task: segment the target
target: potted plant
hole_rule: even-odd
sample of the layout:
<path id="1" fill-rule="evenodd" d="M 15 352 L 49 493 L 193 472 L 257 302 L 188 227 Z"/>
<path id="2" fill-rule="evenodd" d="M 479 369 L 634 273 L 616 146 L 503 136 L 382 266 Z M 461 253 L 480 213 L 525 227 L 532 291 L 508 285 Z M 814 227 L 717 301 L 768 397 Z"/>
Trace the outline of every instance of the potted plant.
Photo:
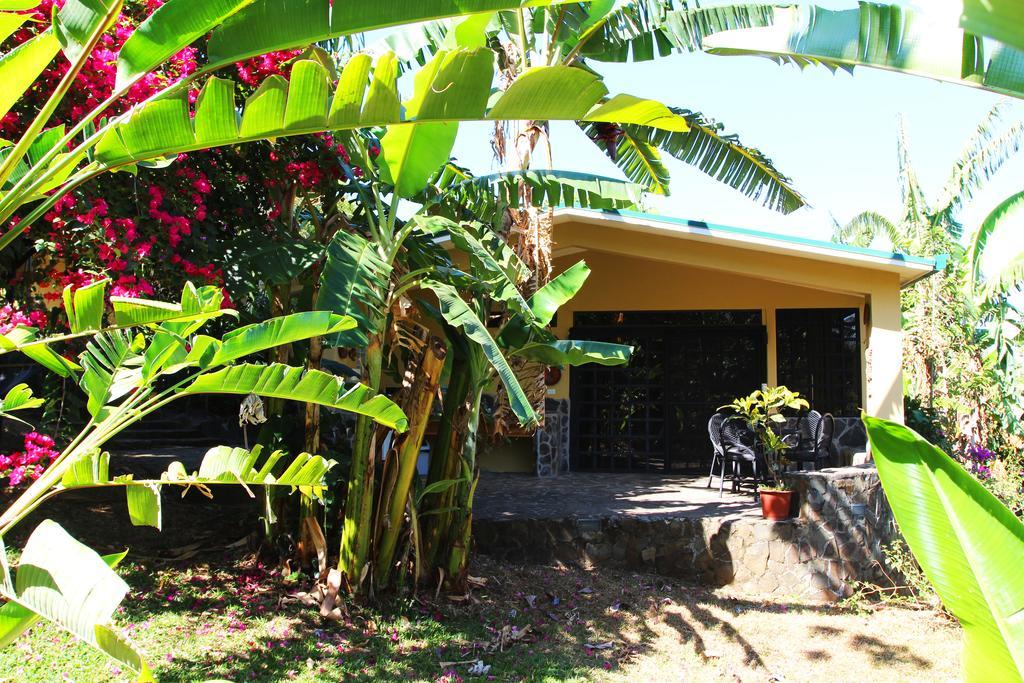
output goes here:
<path id="1" fill-rule="evenodd" d="M 775 430 L 772 426 L 784 424 L 787 418 L 782 412 L 787 409 L 798 411 L 808 409 L 809 403 L 797 393 L 784 386 L 772 387 L 766 386 L 723 407 L 742 417 L 760 441 L 764 455 L 764 461 L 771 480 L 769 484 L 759 484 L 758 491 L 764 519 L 777 521 L 789 518 L 792 502 L 792 490 L 782 477 L 782 469 L 786 464 L 785 451 L 793 445 Z"/>

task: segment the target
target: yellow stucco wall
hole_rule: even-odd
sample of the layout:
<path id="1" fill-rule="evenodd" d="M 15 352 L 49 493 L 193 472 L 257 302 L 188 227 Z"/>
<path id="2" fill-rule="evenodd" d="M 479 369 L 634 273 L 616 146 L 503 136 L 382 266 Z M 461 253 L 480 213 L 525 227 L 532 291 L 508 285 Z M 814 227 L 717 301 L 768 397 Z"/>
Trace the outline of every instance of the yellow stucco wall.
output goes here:
<path id="1" fill-rule="evenodd" d="M 603 225 L 572 223 L 559 225 L 555 234 L 558 248 L 575 252 L 556 259 L 556 273 L 582 258 L 594 272 L 578 296 L 561 310 L 556 331 L 561 337 L 568 333 L 574 310 L 676 310 L 761 308 L 768 335 L 768 367 L 770 383 L 776 377 L 774 313 L 776 308 L 857 307 L 861 308 L 865 408 L 870 414 L 902 421 L 902 338 L 900 325 L 899 276 L 895 273 L 844 264 L 828 263 L 792 255 L 771 254 L 733 246 L 686 240 L 660 235 L 638 234 Z M 556 388 L 557 397 L 568 396 L 568 372 Z M 864 304 L 870 305 L 870 315 L 865 315 Z"/>
<path id="2" fill-rule="evenodd" d="M 767 331 L 767 366 L 769 383 L 777 383 L 775 311 L 781 308 L 859 308 L 861 315 L 862 393 L 867 413 L 902 422 L 902 349 L 898 274 L 863 267 L 823 262 L 793 255 L 770 254 L 733 245 L 714 244 L 659 235 L 637 234 L 608 225 L 571 223 L 556 226 L 555 274 L 584 259 L 593 272 L 577 297 L 559 311 L 556 335 L 566 339 L 576 311 L 759 309 Z M 533 467 L 532 440 L 522 439 L 495 449 L 486 449 L 480 461 L 483 468 L 530 471 Z M 571 370 L 565 371 L 560 382 L 549 390 L 550 398 L 568 398 Z"/>

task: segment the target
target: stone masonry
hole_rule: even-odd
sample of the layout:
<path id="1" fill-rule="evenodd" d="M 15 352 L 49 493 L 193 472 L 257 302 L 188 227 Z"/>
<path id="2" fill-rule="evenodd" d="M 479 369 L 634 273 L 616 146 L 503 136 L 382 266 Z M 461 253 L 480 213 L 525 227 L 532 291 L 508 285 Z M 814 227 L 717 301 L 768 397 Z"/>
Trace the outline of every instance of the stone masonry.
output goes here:
<path id="1" fill-rule="evenodd" d="M 536 473 L 538 477 L 552 477 L 569 472 L 569 440 L 570 436 L 569 401 L 565 400 L 545 399 L 545 420 L 542 428 L 538 429 L 535 435 L 536 459 Z"/>
<path id="2" fill-rule="evenodd" d="M 799 515 L 785 522 L 767 522 L 751 511 L 715 515 L 711 510 L 697 515 L 636 515 L 610 510 L 607 515 L 565 516 L 558 518 L 528 518 L 509 515 L 475 520 L 474 527 L 478 550 L 507 560 L 537 563 L 561 563 L 590 568 L 608 567 L 653 572 L 715 587 L 728 586 L 747 593 L 830 601 L 850 595 L 853 580 L 873 581 L 881 579 L 879 564 L 883 546 L 895 536 L 895 525 L 874 467 L 861 466 L 791 474 Z"/>

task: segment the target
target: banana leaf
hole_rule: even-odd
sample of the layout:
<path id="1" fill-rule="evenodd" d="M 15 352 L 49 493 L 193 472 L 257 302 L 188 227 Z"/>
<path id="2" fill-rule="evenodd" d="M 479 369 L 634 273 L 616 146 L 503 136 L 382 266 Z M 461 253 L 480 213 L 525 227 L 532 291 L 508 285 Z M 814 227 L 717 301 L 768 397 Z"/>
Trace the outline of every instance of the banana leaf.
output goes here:
<path id="1" fill-rule="evenodd" d="M 8 601 L 0 610 L 0 647 L 10 643 L 41 617 L 52 622 L 126 666 L 139 673 L 138 681 L 153 681 L 152 677 L 143 659 L 124 638 L 111 630 L 110 625 L 114 613 L 128 591 L 128 585 L 110 568 L 123 558 L 124 554 L 103 558 L 73 538 L 56 521 L 44 520 L 32 533 L 22 553 L 13 582 L 6 574 L 0 592 Z"/>
<path id="2" fill-rule="evenodd" d="M 255 486 L 285 486 L 299 491 L 304 495 L 318 499 L 322 498 L 326 475 L 337 463 L 317 455 L 302 453 L 290 459 L 284 451 L 276 450 L 261 461 L 262 447 L 258 445 L 251 450 L 236 447 L 220 446 L 209 449 L 203 458 L 197 472 L 189 473 L 181 462 L 172 462 L 159 480 L 136 480 L 129 476 L 111 477 L 109 471 L 110 454 L 96 450 L 74 461 L 62 477 L 59 491 L 85 487 L 121 487 L 125 489 L 130 519 L 136 526 L 151 526 L 160 530 L 162 518 L 161 489 L 166 485 L 193 487 L 209 494 L 209 486 L 221 484 L 237 484 L 244 487 Z"/>
<path id="3" fill-rule="evenodd" d="M 770 26 L 721 32 L 707 38 L 703 42 L 705 51 L 718 55 L 753 55 L 766 57 L 781 64 L 791 63 L 802 67 L 820 65 L 830 69 L 851 71 L 858 66 L 877 68 L 969 86 L 1019 98 L 1024 96 L 1024 52 L 1012 46 L 993 42 L 987 43 L 977 36 L 964 32 L 950 17 L 949 12 L 912 9 L 895 5 L 861 2 L 859 9 L 833 11 L 814 6 L 777 7 Z"/>
<path id="4" fill-rule="evenodd" d="M 385 396 L 376 394 L 367 386 L 360 384 L 347 388 L 340 378 L 325 372 L 310 370 L 279 364 L 260 365 L 250 364 L 240 364 L 202 375 L 177 394 L 181 396 L 200 394 L 231 394 L 242 395 L 255 394 L 259 396 L 284 399 L 317 404 L 368 416 L 380 424 L 400 432 L 408 428 L 408 420 L 400 408 Z"/>
<path id="5" fill-rule="evenodd" d="M 358 234 L 339 231 L 333 238 L 327 250 L 327 257 L 321 275 L 316 307 L 355 319 L 357 325 L 346 331 L 332 336 L 327 340 L 331 346 L 358 347 L 367 345 L 370 335 L 378 333 L 382 327 L 386 309 L 386 298 L 392 267 L 378 254 L 375 246 Z"/>
<path id="6" fill-rule="evenodd" d="M 529 119 L 568 119 L 632 124 L 682 132 L 688 129 L 685 120 L 660 103 L 624 95 L 610 97 L 599 77 L 584 70 L 561 66 L 537 67 L 522 75 L 488 107 L 494 64 L 483 75 L 476 54 L 493 55 L 485 48 L 447 53 L 442 58 L 455 65 L 464 56 L 477 66 L 460 72 L 440 68 L 418 82 L 414 100 L 423 99 L 414 116 L 401 107 L 397 84 L 397 65 L 393 54 L 381 56 L 368 82 L 367 56 L 363 55 L 347 63 L 334 97 L 326 90 L 308 84 L 327 80 L 327 71 L 317 60 L 299 60 L 293 67 L 292 84 L 279 75 L 268 78 L 247 100 L 238 124 L 233 81 L 212 77 L 205 82 L 193 112 L 184 93 L 164 96 L 137 107 L 108 128 L 96 145 L 95 154 L 100 169 L 111 169 L 137 162 L 184 152 L 275 137 L 324 131 L 414 123 L 454 123 L 467 120 Z"/>
<path id="7" fill-rule="evenodd" d="M 607 366 L 626 365 L 629 361 L 633 347 L 614 343 L 570 340 L 557 340 L 545 343 L 531 343 L 515 350 L 510 354 L 552 366 L 577 366 L 587 364 L 595 364 Z"/>
<path id="8" fill-rule="evenodd" d="M 908 428 L 894 422 L 865 416 L 864 420 L 882 485 L 900 528 L 910 548 L 947 609 L 959 620 L 963 628 L 962 670 L 966 681 L 1024 681 L 1024 572 L 1020 571 L 1024 556 L 1024 524 L 988 490 L 953 459 Z"/>

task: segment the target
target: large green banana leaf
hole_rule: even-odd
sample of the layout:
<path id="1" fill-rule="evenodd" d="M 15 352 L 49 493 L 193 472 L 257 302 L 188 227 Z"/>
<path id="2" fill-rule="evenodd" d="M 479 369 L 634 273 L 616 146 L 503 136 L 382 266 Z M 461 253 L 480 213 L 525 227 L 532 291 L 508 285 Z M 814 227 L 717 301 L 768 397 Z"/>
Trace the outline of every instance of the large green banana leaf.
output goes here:
<path id="1" fill-rule="evenodd" d="M 317 404 L 368 416 L 380 424 L 401 432 L 407 429 L 408 421 L 401 409 L 385 396 L 376 394 L 367 386 L 359 384 L 347 389 L 340 378 L 325 372 L 310 370 L 279 364 L 260 365 L 250 364 L 239 364 L 214 372 L 201 375 L 178 395 L 207 394 L 233 394 L 242 395 L 255 394 L 259 396 L 284 399 Z"/>
<path id="2" fill-rule="evenodd" d="M 673 112 L 684 118 L 689 126 L 687 131 L 671 131 L 636 125 L 625 125 L 611 132 L 596 123 L 580 123 L 581 129 L 610 157 L 629 179 L 659 194 L 669 194 L 670 174 L 660 158 L 662 151 L 771 209 L 788 214 L 806 205 L 806 200 L 793 186 L 792 181 L 776 168 L 771 159 L 758 149 L 745 146 L 736 135 L 726 134 L 722 125 L 698 112 L 672 108 Z"/>
<path id="3" fill-rule="evenodd" d="M 4 41 L 28 20 L 29 15 L 25 14 L 9 12 L 0 12 L 0 44 Z"/>
<path id="4" fill-rule="evenodd" d="M 316 337 L 340 333 L 357 328 L 357 322 L 354 318 L 344 315 L 337 315 L 327 311 L 310 311 L 283 316 L 235 329 L 223 336 L 216 354 L 212 359 L 211 366 L 225 364 L 248 355 L 279 346 Z"/>
<path id="5" fill-rule="evenodd" d="M 982 289 L 987 297 L 996 294 L 1008 294 L 1024 280 L 1024 251 L 1022 251 L 1004 265 L 996 276 L 989 278 L 983 287 L 981 286 L 982 276 L 982 259 L 989 241 L 993 235 L 1001 230 L 1014 228 L 1019 225 L 1024 213 L 1024 192 L 1019 192 L 1003 200 L 983 221 L 971 238 L 968 251 L 972 289 Z"/>
<path id="6" fill-rule="evenodd" d="M 317 308 L 353 318 L 358 326 L 333 336 L 328 341 L 332 346 L 359 347 L 367 345 L 370 335 L 378 333 L 382 328 L 387 306 L 386 301 L 392 266 L 379 255 L 374 245 L 358 234 L 338 231 L 328 247 L 327 258 L 322 271 L 317 301 Z"/>
<path id="7" fill-rule="evenodd" d="M 80 358 L 84 370 L 79 381 L 88 398 L 87 407 L 90 414 L 95 418 L 109 402 L 117 399 L 139 386 L 142 374 L 140 369 L 141 361 L 140 350 L 134 346 L 132 337 L 126 330 L 113 330 L 97 334 L 90 340 Z"/>
<path id="8" fill-rule="evenodd" d="M 382 151 L 378 162 L 382 179 L 393 186 L 398 197 L 408 198 L 419 194 L 430 177 L 448 160 L 457 136 L 458 123 L 444 121 L 424 124 L 408 124 L 389 127 L 381 142 Z M 463 97 L 473 98 L 467 111 L 483 110 L 491 91 L 488 86 L 447 94 L 433 91 L 432 85 L 441 82 L 481 84 L 489 84 L 493 76 L 494 58 L 491 50 L 481 49 L 469 51 L 461 50 L 440 52 L 415 74 L 415 95 L 403 105 L 408 118 L 418 118 L 423 112 L 435 109 L 442 111 Z"/>
<path id="9" fill-rule="evenodd" d="M 503 172 L 476 177 L 450 163 L 445 166 L 435 184 L 428 188 L 424 203 L 463 208 L 477 216 L 492 215 L 499 204 L 518 208 L 520 201 L 519 184 L 523 183 L 531 189 L 531 201 L 535 206 L 592 208 L 599 209 L 628 209 L 642 206 L 645 187 L 639 184 L 587 173 L 555 170 L 534 170 Z"/>
<path id="10" fill-rule="evenodd" d="M 0 354 L 12 352 L 20 352 L 55 373 L 63 377 L 69 377 L 74 372 L 82 369 L 72 361 L 57 354 L 39 339 L 38 332 L 35 328 L 24 326 L 19 326 L 0 336 Z"/>
<path id="11" fill-rule="evenodd" d="M 514 372 L 502 352 L 498 344 L 473 310 L 460 296 L 458 291 L 448 284 L 427 280 L 423 285 L 435 293 L 440 303 L 440 312 L 446 322 L 454 328 L 461 329 L 467 337 L 479 346 L 507 391 L 510 406 L 522 425 L 529 426 L 536 424 L 538 419 Z"/>
<path id="12" fill-rule="evenodd" d="M 772 6 L 762 4 L 729 4 L 719 7 L 668 9 L 671 3 L 660 0 L 635 0 L 616 8 L 606 16 L 596 32 L 588 36 L 579 53 L 591 60 L 610 62 L 645 61 L 680 52 L 699 50 L 706 37 L 722 31 L 768 25 L 772 19 Z M 566 41 L 566 46 L 572 48 L 580 41 L 578 32 Z"/>
<path id="13" fill-rule="evenodd" d="M 110 628 L 112 617 L 128 590 L 128 585 L 111 569 L 124 555 L 103 558 L 73 538 L 56 521 L 44 520 L 32 533 L 22 553 L 14 580 L 9 576 L 5 563 L 0 592 L 8 601 L 0 610 L 0 647 L 11 642 L 42 616 L 140 674 L 138 681 L 153 681 L 152 677 L 144 661 L 125 639 Z"/>
<path id="14" fill-rule="evenodd" d="M 881 482 L 900 528 L 912 552 L 948 610 L 957 617 L 963 627 L 964 645 L 961 666 L 966 681 L 1024 681 L 1024 571 L 1024 524 L 954 460 L 909 429 L 897 423 L 865 416 L 864 420 Z"/>
<path id="15" fill-rule="evenodd" d="M 916 10 L 894 5 L 861 2 L 859 9 L 835 11 L 812 6 L 776 8 L 772 26 L 722 32 L 704 39 L 704 50 L 716 55 L 755 55 L 801 66 L 822 65 L 833 70 L 865 66 L 906 73 L 979 88 L 1016 97 L 1024 97 L 1024 53 L 1007 45 L 997 43 L 985 44 L 980 37 L 967 34 L 944 11 Z"/>
<path id="16" fill-rule="evenodd" d="M 568 340 L 557 340 L 548 342 L 529 343 L 515 350 L 511 355 L 521 357 L 550 366 L 576 366 L 588 364 L 597 364 L 607 366 L 624 365 L 628 363 L 632 352 L 632 346 L 603 342 Z"/>
<path id="17" fill-rule="evenodd" d="M 136 298 L 111 296 L 110 301 L 113 309 L 115 321 L 118 326 L 133 326 L 152 325 L 168 322 L 200 322 L 223 315 L 238 315 L 234 310 L 222 307 L 223 295 L 219 287 L 212 286 L 196 287 L 190 282 L 185 283 L 179 304 Z"/>
<path id="18" fill-rule="evenodd" d="M 639 125 L 682 132 L 688 129 L 685 120 L 660 103 L 624 95 L 610 97 L 599 77 L 585 70 L 559 66 L 535 68 L 526 73 L 488 106 L 494 66 L 484 78 L 477 68 L 456 74 L 442 69 L 417 84 L 421 103 L 414 118 L 400 107 L 395 58 L 391 54 L 382 56 L 368 82 L 369 58 L 365 55 L 356 56 L 346 65 L 333 98 L 328 88 L 328 75 L 322 63 L 308 58 L 294 63 L 290 82 L 279 76 L 269 77 L 248 99 L 238 123 L 233 81 L 212 77 L 205 83 L 193 113 L 184 94 L 156 99 L 135 109 L 105 132 L 95 147 L 99 168 L 111 168 L 135 162 L 195 150 L 281 136 L 332 130 L 414 123 L 452 123 L 465 120 L 536 119 L 586 120 Z M 493 54 L 487 49 L 457 51 L 455 55 Z"/>
<path id="19" fill-rule="evenodd" d="M 533 315 L 526 300 L 519 291 L 518 285 L 528 277 L 529 271 L 516 254 L 500 236 L 486 229 L 478 230 L 471 225 L 445 221 L 452 243 L 470 258 L 470 272 L 487 287 L 493 300 L 505 302 L 509 308 L 532 321 Z"/>
<path id="20" fill-rule="evenodd" d="M 64 307 L 71 331 L 76 334 L 86 331 L 98 330 L 102 327 L 105 304 L 105 291 L 109 280 L 105 278 L 75 289 L 70 286 L 65 287 L 63 294 Z"/>
<path id="21" fill-rule="evenodd" d="M 529 303 L 538 325 L 545 326 L 549 324 L 560 307 L 575 297 L 590 276 L 591 272 L 585 261 L 579 261 L 560 273 L 535 292 L 531 297 Z"/>
<path id="22" fill-rule="evenodd" d="M 673 0 L 632 0 L 625 2 L 603 1 L 564 4 L 546 14 L 536 11 L 529 27 L 531 36 L 552 36 L 564 56 L 583 42 L 578 53 L 590 60 L 604 62 L 646 61 L 676 53 L 700 50 L 705 37 L 721 31 L 769 25 L 773 17 L 772 4 L 731 4 L 713 7 L 676 9 Z M 466 40 L 452 35 L 468 28 L 484 34 L 483 39 L 496 37 L 504 26 L 489 15 L 481 18 L 472 17 L 431 21 L 390 32 L 368 49 L 373 54 L 393 49 L 406 67 L 424 63 L 439 50 L 468 45 Z"/>
<path id="23" fill-rule="evenodd" d="M 961 27 L 975 34 L 990 37 L 1024 51 L 1024 5 L 1017 0 L 963 0 L 963 12 L 961 18 Z"/>
<path id="24" fill-rule="evenodd" d="M 560 307 L 576 296 L 590 275 L 591 271 L 584 261 L 579 261 L 552 279 L 533 294 L 529 300 L 529 306 L 534 318 L 532 325 L 521 315 L 513 315 L 496 338 L 500 346 L 513 352 L 533 342 L 547 344 L 556 340 L 546 329 Z"/>
<path id="25" fill-rule="evenodd" d="M 223 66 L 250 57 L 273 51 L 304 47 L 315 42 L 402 25 L 501 10 L 564 4 L 567 0 L 388 0 L 374 3 L 324 0 L 256 0 L 251 6 L 241 11 L 213 32 L 207 47 L 211 67 Z"/>
<path id="26" fill-rule="evenodd" d="M 253 0 L 204 0 L 198 3 L 193 0 L 168 0 L 155 10 L 146 20 L 142 22 L 125 42 L 118 54 L 116 83 L 115 88 L 120 90 L 142 77 L 180 50 L 206 35 L 211 30 L 242 9 L 253 4 Z"/>
<path id="27" fill-rule="evenodd" d="M 0 116 L 5 116 L 58 53 L 60 49 L 60 44 L 52 29 L 41 33 L 10 51 L 0 56 L 0 83 L 4 84 L 0 91 Z"/>
<path id="28" fill-rule="evenodd" d="M 251 450 L 227 446 L 220 446 L 209 449 L 203 458 L 197 472 L 189 473 L 180 462 L 174 461 L 158 480 L 136 480 L 128 476 L 111 477 L 109 471 L 109 456 L 106 452 L 94 451 L 73 462 L 62 478 L 59 490 L 67 490 L 84 487 L 125 487 L 129 514 L 132 524 L 161 528 L 162 517 L 161 490 L 164 485 L 198 487 L 205 492 L 211 486 L 221 484 L 238 484 L 244 486 L 286 486 L 299 491 L 304 495 L 318 499 L 322 498 L 327 472 L 338 463 L 320 456 L 303 453 L 289 459 L 284 451 L 277 450 L 261 460 L 262 447 L 258 445 Z"/>

